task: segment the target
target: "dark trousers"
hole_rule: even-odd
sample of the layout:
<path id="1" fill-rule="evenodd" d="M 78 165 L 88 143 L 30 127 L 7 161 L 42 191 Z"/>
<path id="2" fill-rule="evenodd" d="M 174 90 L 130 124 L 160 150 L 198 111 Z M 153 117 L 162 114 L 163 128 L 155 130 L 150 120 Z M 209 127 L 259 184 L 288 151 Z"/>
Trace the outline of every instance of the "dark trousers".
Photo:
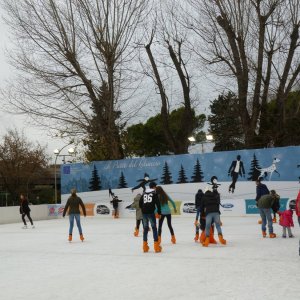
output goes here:
<path id="1" fill-rule="evenodd" d="M 235 188 L 235 185 L 237 181 L 239 174 L 240 173 L 232 172 L 232 182 L 230 186 L 229 185 L 229 190 L 230 188 L 233 192 Z"/>
<path id="2" fill-rule="evenodd" d="M 142 221 L 143 220 L 136 220 L 136 228 L 139 230 L 140 225 Z"/>
<path id="3" fill-rule="evenodd" d="M 162 231 L 162 227 L 164 220 L 164 218 L 167 218 L 167 224 L 169 228 L 171 235 L 174 235 L 174 231 L 172 227 L 171 220 L 171 214 L 166 214 L 168 215 L 161 215 L 161 218 L 159 220 L 158 235 L 161 236 Z"/>
<path id="4" fill-rule="evenodd" d="M 30 212 L 26 213 L 22 213 L 22 220 L 25 226 L 26 224 L 27 226 L 26 222 L 25 217 L 26 215 L 29 220 L 32 226 L 33 224 L 33 222 L 31 217 L 30 216 Z"/>

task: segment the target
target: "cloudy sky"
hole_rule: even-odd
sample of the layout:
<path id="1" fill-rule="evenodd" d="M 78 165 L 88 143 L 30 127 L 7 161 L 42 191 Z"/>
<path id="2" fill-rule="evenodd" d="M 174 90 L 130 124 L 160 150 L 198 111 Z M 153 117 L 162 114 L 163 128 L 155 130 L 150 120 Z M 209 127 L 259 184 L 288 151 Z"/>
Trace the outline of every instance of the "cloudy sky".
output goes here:
<path id="1" fill-rule="evenodd" d="M 65 145 L 64 141 L 57 139 L 52 138 L 44 131 L 35 127 L 26 124 L 26 118 L 27 117 L 8 113 L 0 109 L 0 140 L 7 131 L 7 130 L 16 128 L 20 131 L 24 130 L 23 131 L 26 137 L 33 142 L 38 142 L 42 145 L 47 147 L 47 153 L 54 158 L 53 149 L 60 149 Z M 9 80 L 11 80 L 13 76 L 13 70 L 9 65 L 7 61 L 7 57 L 6 52 L 10 47 L 8 29 L 3 20 L 3 11 L 0 5 L 0 66 L 0 88 L 3 88 Z"/>

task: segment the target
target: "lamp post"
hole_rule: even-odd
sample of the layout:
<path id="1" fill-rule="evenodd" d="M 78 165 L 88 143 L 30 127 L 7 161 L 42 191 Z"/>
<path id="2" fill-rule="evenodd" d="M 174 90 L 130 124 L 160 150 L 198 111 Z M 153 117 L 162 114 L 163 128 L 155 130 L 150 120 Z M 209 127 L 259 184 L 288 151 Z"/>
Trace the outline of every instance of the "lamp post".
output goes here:
<path id="1" fill-rule="evenodd" d="M 195 137 L 193 136 L 188 137 L 188 139 L 190 142 L 192 146 L 199 145 L 199 147 L 201 143 L 201 151 L 202 153 L 206 152 L 204 150 L 204 144 L 207 143 L 212 143 L 213 141 L 213 135 L 209 134 L 206 134 L 205 136 L 205 140 L 201 142 L 197 143 L 197 141 Z"/>
<path id="2" fill-rule="evenodd" d="M 57 204 L 57 167 L 57 158 L 59 157 L 63 157 L 62 161 L 63 161 L 64 165 L 66 162 L 65 158 L 69 156 L 73 156 L 74 152 L 75 152 L 74 148 L 69 148 L 68 151 L 69 154 L 64 154 L 62 155 L 60 154 L 62 150 L 66 148 L 66 147 L 70 145 L 70 143 L 59 150 L 60 149 L 56 149 L 53 151 L 56 157 L 55 156 L 54 171 L 54 178 L 55 184 L 54 182 L 55 188 L 55 194 L 54 196 L 55 200 L 55 204 Z"/>

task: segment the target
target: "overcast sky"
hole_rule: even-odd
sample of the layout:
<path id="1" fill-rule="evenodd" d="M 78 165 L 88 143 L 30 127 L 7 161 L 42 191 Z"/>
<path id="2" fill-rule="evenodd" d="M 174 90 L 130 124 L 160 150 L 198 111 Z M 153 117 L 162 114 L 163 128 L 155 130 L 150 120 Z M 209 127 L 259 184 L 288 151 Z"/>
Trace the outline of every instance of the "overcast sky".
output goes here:
<path id="1" fill-rule="evenodd" d="M 51 138 L 46 132 L 42 130 L 24 123 L 26 117 L 24 116 L 9 114 L 3 111 L 0 106 L 0 138 L 10 129 L 17 128 L 19 131 L 23 130 L 25 135 L 33 142 L 37 141 L 42 145 L 47 147 L 48 154 L 54 157 L 53 152 L 54 149 L 60 149 L 65 146 L 65 142 L 61 140 Z M 209 80 L 207 74 L 201 73 L 201 68 L 197 67 L 195 68 L 198 80 L 196 80 L 197 90 L 199 105 L 196 109 L 198 113 L 203 113 L 207 114 L 209 113 L 208 109 L 210 101 L 214 99 L 224 89 L 224 85 L 218 87 L 217 84 L 213 84 L 211 80 Z M 4 13 L 0 5 L 0 8 L 0 50 L 0 88 L 5 87 L 5 82 L 13 78 L 13 69 L 8 65 L 7 58 L 5 54 L 6 50 L 11 47 L 9 40 L 12 37 L 9 37 L 8 28 L 4 23 L 2 18 Z M 221 83 L 220 79 L 217 83 Z"/>
<path id="2" fill-rule="evenodd" d="M 46 132 L 42 130 L 32 126 L 28 126 L 24 121 L 26 117 L 7 113 L 0 109 L 0 140 L 3 136 L 7 131 L 7 130 L 16 128 L 20 131 L 23 130 L 26 137 L 33 142 L 38 142 L 42 145 L 47 147 L 47 153 L 54 158 L 53 149 L 61 149 L 65 144 L 65 142 L 60 140 L 51 138 Z M 5 86 L 5 82 L 10 80 L 13 76 L 13 71 L 7 62 L 7 58 L 5 54 L 6 50 L 10 48 L 8 29 L 3 20 L 3 11 L 0 5 L 0 16 L 1 14 L 0 23 L 0 83 L 0 88 L 3 88 Z"/>

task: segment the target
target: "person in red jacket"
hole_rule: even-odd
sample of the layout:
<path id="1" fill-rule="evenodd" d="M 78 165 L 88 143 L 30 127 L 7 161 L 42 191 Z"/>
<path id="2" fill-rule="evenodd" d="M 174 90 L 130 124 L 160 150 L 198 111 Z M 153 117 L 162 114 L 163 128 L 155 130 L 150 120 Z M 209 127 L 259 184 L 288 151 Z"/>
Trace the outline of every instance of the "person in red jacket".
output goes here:
<path id="1" fill-rule="evenodd" d="M 297 217 L 298 217 L 298 222 L 300 227 L 300 190 L 297 196 L 295 209 Z"/>
<path id="2" fill-rule="evenodd" d="M 286 238 L 286 231 L 288 231 L 288 234 L 290 238 L 293 238 L 295 236 L 292 234 L 291 227 L 294 227 L 293 218 L 293 211 L 290 205 L 289 209 L 286 210 L 282 212 L 278 211 L 279 216 L 280 214 L 280 219 L 279 223 L 283 228 L 283 232 L 282 237 L 285 238 Z"/>

